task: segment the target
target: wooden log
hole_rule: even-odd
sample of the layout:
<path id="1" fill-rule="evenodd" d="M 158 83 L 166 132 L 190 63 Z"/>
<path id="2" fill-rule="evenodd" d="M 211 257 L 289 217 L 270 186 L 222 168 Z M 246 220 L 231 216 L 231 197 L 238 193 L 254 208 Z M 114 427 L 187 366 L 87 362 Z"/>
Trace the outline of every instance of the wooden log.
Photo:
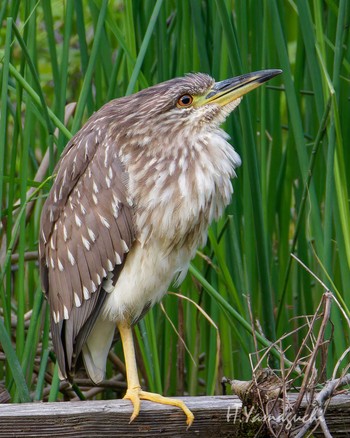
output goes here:
<path id="1" fill-rule="evenodd" d="M 160 437 L 239 437 L 241 428 L 240 422 L 241 402 L 236 396 L 205 396 L 201 397 L 181 397 L 194 414 L 195 418 L 193 425 L 187 431 L 184 413 L 176 408 L 141 400 L 141 411 L 138 417 L 129 425 L 129 421 L 132 411 L 131 403 L 126 400 L 90 401 L 44 403 L 40 402 L 23 404 L 6 404 L 0 405 L 0 437 L 54 437 L 58 436 L 73 437 Z M 342 394 L 333 398 L 327 410 L 326 420 L 333 437 L 346 437 L 350 430 L 350 395 Z M 291 404 L 295 398 L 292 394 L 290 400 Z M 300 416 L 304 415 L 301 408 Z"/>

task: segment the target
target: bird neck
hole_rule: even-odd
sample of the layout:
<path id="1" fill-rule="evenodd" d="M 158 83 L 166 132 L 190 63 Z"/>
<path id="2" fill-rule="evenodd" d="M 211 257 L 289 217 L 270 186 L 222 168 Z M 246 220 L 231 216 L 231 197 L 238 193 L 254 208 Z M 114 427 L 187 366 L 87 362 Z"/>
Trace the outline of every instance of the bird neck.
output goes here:
<path id="1" fill-rule="evenodd" d="M 235 168 L 240 165 L 240 158 L 227 141 L 227 136 L 220 128 L 211 132 L 200 135 L 174 140 L 164 139 L 160 145 L 153 143 L 154 147 L 139 146 L 135 147 L 129 146 L 120 156 L 129 175 L 129 191 L 133 196 L 135 208 L 135 223 L 137 230 L 137 238 L 144 244 L 152 235 L 169 241 L 169 245 L 180 245 L 191 240 L 194 246 L 205 243 L 208 226 L 212 220 L 218 218 L 231 199 L 232 189 L 231 179 L 235 176 Z"/>

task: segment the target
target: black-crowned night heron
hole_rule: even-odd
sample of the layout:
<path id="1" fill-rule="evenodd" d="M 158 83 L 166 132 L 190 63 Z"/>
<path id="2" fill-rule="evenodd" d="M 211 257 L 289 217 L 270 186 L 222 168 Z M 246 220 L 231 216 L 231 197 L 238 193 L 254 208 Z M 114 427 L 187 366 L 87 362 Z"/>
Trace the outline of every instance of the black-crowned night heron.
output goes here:
<path id="1" fill-rule="evenodd" d="M 172 280 L 182 281 L 198 246 L 205 244 L 209 224 L 221 215 L 232 194 L 231 178 L 235 176 L 235 168 L 240 165 L 240 158 L 227 141 L 227 134 L 219 128 L 226 118 L 239 104 L 243 95 L 281 72 L 280 70 L 264 70 L 215 83 L 207 74 L 192 74 L 156 85 L 130 96 L 111 101 L 95 113 L 67 145 L 55 171 L 57 176 L 42 211 L 40 237 L 40 261 L 42 285 L 49 302 L 52 338 L 62 378 L 72 378 L 78 359 L 82 357 L 88 375 L 96 384 L 104 378 L 107 357 L 117 328 L 122 341 L 127 373 L 127 391 L 125 396 L 135 405 L 131 421 L 139 414 L 140 398 L 177 406 L 186 413 L 188 426 L 193 422 L 193 415 L 183 402 L 143 391 L 138 378 L 132 334 L 132 327 L 166 292 Z"/>

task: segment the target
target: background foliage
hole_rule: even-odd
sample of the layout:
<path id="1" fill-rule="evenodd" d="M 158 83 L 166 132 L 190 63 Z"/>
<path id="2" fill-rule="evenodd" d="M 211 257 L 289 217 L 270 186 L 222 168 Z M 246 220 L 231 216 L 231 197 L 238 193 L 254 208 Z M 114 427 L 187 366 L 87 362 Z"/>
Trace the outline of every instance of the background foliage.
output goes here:
<path id="1" fill-rule="evenodd" d="M 0 148 L 0 305 L 1 379 L 14 401 L 56 399 L 64 388 L 59 382 L 52 360 L 47 311 L 40 287 L 36 258 L 40 212 L 51 183 L 49 176 L 69 137 L 78 130 L 91 114 L 109 100 L 190 71 L 207 72 L 218 80 L 265 68 L 282 68 L 283 74 L 246 97 L 225 127 L 243 160 L 234 182 L 235 194 L 223 220 L 211 227 L 207 246 L 199 252 L 178 292 L 192 301 L 170 294 L 146 316 L 136 331 L 140 369 L 148 388 L 165 393 L 211 394 L 220 392 L 219 382 L 222 375 L 244 379 L 252 377 L 249 355 L 254 349 L 247 295 L 262 345 L 297 327 L 301 320 L 293 317 L 314 313 L 324 289 L 290 254 L 294 253 L 335 293 L 349 317 L 346 305 L 350 300 L 350 223 L 349 192 L 350 140 L 349 107 L 350 85 L 349 2 L 342 0 L 307 1 L 245 0 L 142 0 L 108 1 L 103 0 L 37 1 L 2 0 L 0 8 L 0 87 L 1 91 Z M 349 344 L 349 330 L 342 313 L 333 308 L 334 338 L 328 350 L 326 373 L 330 373 L 339 357 Z M 304 334 L 303 329 L 294 335 L 287 356 L 291 359 Z M 76 112 L 64 128 L 65 105 L 77 101 Z M 124 369 L 112 355 L 108 367 L 108 377 Z M 48 149 L 49 161 L 45 175 L 36 174 Z M 211 315 L 212 324 L 194 303 Z M 107 389 L 103 396 L 116 396 Z"/>

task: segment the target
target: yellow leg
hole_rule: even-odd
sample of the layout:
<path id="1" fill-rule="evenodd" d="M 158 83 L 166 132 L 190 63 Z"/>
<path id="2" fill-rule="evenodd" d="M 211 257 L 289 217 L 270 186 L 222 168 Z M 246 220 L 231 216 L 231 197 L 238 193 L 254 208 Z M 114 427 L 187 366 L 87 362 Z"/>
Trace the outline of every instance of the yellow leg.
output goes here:
<path id="1" fill-rule="evenodd" d="M 127 391 L 124 398 L 129 399 L 132 403 L 134 407 L 133 413 L 130 419 L 130 422 L 136 418 L 140 410 L 140 400 L 143 399 L 152 401 L 158 403 L 175 406 L 181 408 L 187 417 L 186 422 L 189 428 L 194 420 L 194 416 L 183 401 L 164 397 L 158 394 L 144 391 L 141 388 L 138 376 L 135 354 L 132 331 L 130 327 L 125 323 L 120 323 L 118 327 L 122 342 L 125 360 L 127 379 Z"/>

